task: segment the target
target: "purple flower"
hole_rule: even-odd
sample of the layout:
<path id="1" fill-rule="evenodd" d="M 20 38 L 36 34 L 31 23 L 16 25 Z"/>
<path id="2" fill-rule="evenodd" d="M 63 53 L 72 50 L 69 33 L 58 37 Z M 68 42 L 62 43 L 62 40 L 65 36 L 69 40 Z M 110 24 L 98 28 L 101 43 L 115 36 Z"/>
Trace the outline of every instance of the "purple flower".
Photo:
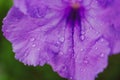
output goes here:
<path id="1" fill-rule="evenodd" d="M 10 10 L 3 22 L 3 26 L 2 30 L 4 35 L 12 44 L 16 59 L 17 59 L 27 65 L 31 65 L 35 66 L 39 65 L 42 66 L 45 64 L 50 64 L 55 72 L 58 72 L 59 75 L 63 77 L 67 78 L 70 80 L 94 80 L 98 73 L 102 72 L 107 65 L 108 63 L 108 56 L 120 52 L 120 8 L 119 10 L 120 1 L 118 0 L 86 0 L 88 1 L 66 0 L 14 0 L 14 4 L 12 8 Z"/>

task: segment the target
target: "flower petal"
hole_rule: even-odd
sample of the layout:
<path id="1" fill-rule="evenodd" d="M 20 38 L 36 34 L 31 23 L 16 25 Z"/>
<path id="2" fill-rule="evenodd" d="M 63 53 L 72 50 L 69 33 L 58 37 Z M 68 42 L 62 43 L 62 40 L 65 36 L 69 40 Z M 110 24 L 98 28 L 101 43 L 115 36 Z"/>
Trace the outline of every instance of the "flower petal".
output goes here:
<path id="1" fill-rule="evenodd" d="M 13 51 L 16 53 L 15 57 L 26 64 L 31 65 L 40 65 L 38 64 L 42 65 L 46 62 L 49 56 L 47 56 L 47 54 L 44 50 L 44 46 L 46 39 L 49 35 L 48 36 L 45 34 L 50 33 L 50 32 L 53 27 L 54 29 L 55 23 L 56 25 L 59 20 L 59 18 L 53 18 L 54 22 L 49 21 L 49 23 L 48 24 L 48 20 L 42 19 L 36 19 L 23 14 L 18 8 L 14 7 L 12 7 L 7 16 L 4 20 L 3 23 L 4 24 L 3 27 L 4 36 L 11 42 L 12 42 L 13 47 Z M 57 14 L 56 16 L 60 14 L 59 13 L 55 13 Z M 56 36 L 52 37 L 54 38 L 58 37 Z M 55 16 L 53 13 L 54 17 L 55 17 Z M 47 25 L 42 25 L 45 24 Z M 52 12 L 51 13 L 52 15 Z"/>
<path id="2" fill-rule="evenodd" d="M 102 36 L 108 41 L 109 41 L 110 44 L 109 45 L 111 49 L 111 53 L 110 51 L 111 54 L 116 54 L 120 52 L 120 47 L 119 49 L 120 43 L 120 25 L 119 23 L 120 17 L 119 13 L 120 15 L 120 9 L 118 8 L 120 4 L 120 2 L 118 0 L 114 0 L 114 1 L 111 6 L 109 3 L 109 7 L 108 7 L 104 9 L 103 8 L 101 9 L 99 5 L 99 8 L 96 4 L 95 6 L 96 3 L 95 3 L 91 5 L 95 5 L 89 12 L 90 14 L 89 15 L 93 17 L 91 18 L 90 16 L 90 20 L 89 20 L 92 25 L 92 26 L 97 32 L 98 33 Z M 89 16 L 88 17 L 89 19 Z"/>
<path id="3" fill-rule="evenodd" d="M 107 41 L 101 38 L 98 38 L 100 39 L 90 42 L 92 41 L 88 42 L 90 41 L 86 41 L 86 43 L 80 44 L 81 43 L 77 44 L 80 45 L 77 47 L 81 46 L 81 49 L 78 48 L 77 52 L 78 52 L 75 59 L 76 61 L 75 74 L 75 78 L 77 78 L 73 80 L 95 80 L 95 76 L 96 77 L 98 73 L 102 72 L 106 67 L 108 63 L 108 57 L 110 50 L 109 46 Z"/>
<path id="4" fill-rule="evenodd" d="M 120 43 L 120 22 L 119 24 L 120 18 L 120 9 L 118 8 L 120 4 L 120 2 L 117 0 L 116 0 L 113 6 L 114 7 L 111 7 L 105 15 L 106 16 L 103 16 L 107 18 L 105 20 L 104 18 L 105 24 L 106 22 L 108 27 L 106 27 L 106 33 L 105 31 L 104 35 L 110 42 L 110 44 L 112 51 L 112 53 L 115 54 L 120 52 L 120 47 L 119 49 Z"/>
<path id="5" fill-rule="evenodd" d="M 44 9 L 49 7 L 50 8 L 54 8 L 59 10 L 59 9 L 64 7 L 65 6 L 61 0 L 51 0 L 53 1 L 49 0 L 14 0 L 14 3 L 15 7 L 19 8 L 20 10 L 21 11 L 25 14 L 31 14 L 31 9 L 33 12 L 34 13 L 38 14 L 36 15 L 41 15 L 39 13 L 45 12 L 43 11 Z M 46 2 L 47 2 L 47 3 L 46 4 Z M 41 7 L 41 5 L 42 5 L 42 6 Z"/>
<path id="6" fill-rule="evenodd" d="M 26 0 L 14 0 L 14 5 L 18 8 L 25 14 L 27 14 L 27 11 Z"/>
<path id="7" fill-rule="evenodd" d="M 109 7 L 113 5 L 115 1 L 116 0 L 96 0 L 99 6 L 103 8 L 104 9 Z"/>
<path id="8" fill-rule="evenodd" d="M 107 61 L 110 51 L 115 53 L 120 51 L 118 47 L 119 45 L 120 47 L 120 39 L 119 30 L 120 32 L 119 25 L 115 22 L 119 22 L 118 18 L 115 18 L 115 15 L 117 11 L 119 12 L 119 9 L 114 12 L 112 12 L 108 15 L 107 13 L 114 9 L 107 9 L 103 11 L 102 11 L 98 8 L 97 10 L 93 9 L 92 9 L 86 13 L 85 20 L 82 19 L 80 23 L 83 23 L 80 25 L 73 23 L 74 25 L 69 24 L 69 25 L 64 22 L 66 22 L 66 18 L 63 11 L 62 12 L 63 8 L 55 8 L 55 5 L 51 5 L 52 4 L 56 2 L 54 2 L 50 1 L 52 3 L 49 5 L 47 2 L 44 6 L 39 6 L 43 1 L 43 3 L 44 4 L 44 1 L 36 0 L 32 0 L 28 2 L 28 0 L 22 0 L 21 3 L 23 6 L 21 6 L 17 3 L 20 2 L 16 0 L 15 5 L 16 6 L 12 8 L 3 22 L 3 28 L 4 36 L 11 42 L 13 46 L 13 50 L 16 54 L 15 53 L 15 57 L 25 64 L 37 66 L 35 65 L 44 65 L 45 63 L 50 64 L 53 68 L 53 70 L 57 72 L 63 77 L 67 78 L 71 80 L 94 80 L 98 73 L 103 71 L 103 70 L 107 65 Z M 115 20 L 111 20 L 114 15 Z M 48 2 L 50 0 L 44 0 Z M 25 3 L 27 3 L 26 7 L 25 5 L 24 7 Z M 108 17 L 109 18 L 105 18 L 103 17 Z M 48 5 L 51 6 L 49 8 Z M 111 22 L 112 24 L 109 23 Z"/>

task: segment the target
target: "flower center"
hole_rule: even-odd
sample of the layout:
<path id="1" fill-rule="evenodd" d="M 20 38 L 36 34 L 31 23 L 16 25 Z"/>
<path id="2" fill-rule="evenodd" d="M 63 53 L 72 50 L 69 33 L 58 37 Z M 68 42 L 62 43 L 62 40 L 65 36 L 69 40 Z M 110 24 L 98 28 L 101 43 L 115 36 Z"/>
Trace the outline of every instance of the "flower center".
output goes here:
<path id="1" fill-rule="evenodd" d="M 77 2 L 71 5 L 71 6 L 67 8 L 65 12 L 66 12 L 66 20 L 67 24 L 70 24 L 75 25 L 76 24 L 80 26 L 81 24 L 81 20 L 84 16 L 84 8 L 81 4 L 80 6 L 80 3 Z"/>

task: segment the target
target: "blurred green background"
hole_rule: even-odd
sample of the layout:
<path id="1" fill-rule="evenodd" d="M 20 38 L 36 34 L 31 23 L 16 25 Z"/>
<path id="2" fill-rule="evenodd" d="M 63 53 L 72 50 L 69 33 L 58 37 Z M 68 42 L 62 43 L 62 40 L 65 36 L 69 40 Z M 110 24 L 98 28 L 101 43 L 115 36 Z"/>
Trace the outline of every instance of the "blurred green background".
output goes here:
<path id="1" fill-rule="evenodd" d="M 12 52 L 12 48 L 10 42 L 9 42 L 2 36 L 2 32 L 0 31 L 0 80 L 67 80 L 62 78 L 57 74 L 58 73 L 53 72 L 52 68 L 48 65 L 46 65 L 43 67 L 37 66 L 39 67 L 26 66 L 18 61 L 14 58 L 14 53 Z M 99 74 L 98 78 L 95 79 L 98 80 L 120 80 L 120 55 L 113 55 L 115 56 L 110 56 L 109 59 L 109 64 L 107 68 L 106 68 L 104 72 Z M 9 9 L 12 5 L 12 0 L 0 0 L 0 29 L 2 28 L 2 21 L 3 19 L 6 15 Z"/>

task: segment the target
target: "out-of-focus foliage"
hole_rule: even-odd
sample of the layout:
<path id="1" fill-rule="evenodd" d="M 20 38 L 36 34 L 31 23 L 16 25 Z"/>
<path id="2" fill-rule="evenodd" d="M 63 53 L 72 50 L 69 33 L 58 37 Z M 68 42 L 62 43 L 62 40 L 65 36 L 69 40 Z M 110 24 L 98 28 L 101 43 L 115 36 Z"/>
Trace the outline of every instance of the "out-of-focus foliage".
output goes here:
<path id="1" fill-rule="evenodd" d="M 12 51 L 12 47 L 10 43 L 2 36 L 2 32 L 0 31 L 0 80 L 67 80 L 62 78 L 57 74 L 58 73 L 53 72 L 51 67 L 49 65 L 45 65 L 44 67 L 37 66 L 39 67 L 26 66 L 18 61 L 14 58 L 14 53 Z M 116 56 L 111 56 L 109 59 L 109 65 L 105 71 L 103 73 L 99 74 L 98 78 L 95 79 L 98 80 L 120 80 L 120 55 L 114 55 Z M 9 9 L 12 5 L 12 0 L 0 0 L 0 29 L 2 28 L 2 21 L 3 19 L 6 15 Z"/>

